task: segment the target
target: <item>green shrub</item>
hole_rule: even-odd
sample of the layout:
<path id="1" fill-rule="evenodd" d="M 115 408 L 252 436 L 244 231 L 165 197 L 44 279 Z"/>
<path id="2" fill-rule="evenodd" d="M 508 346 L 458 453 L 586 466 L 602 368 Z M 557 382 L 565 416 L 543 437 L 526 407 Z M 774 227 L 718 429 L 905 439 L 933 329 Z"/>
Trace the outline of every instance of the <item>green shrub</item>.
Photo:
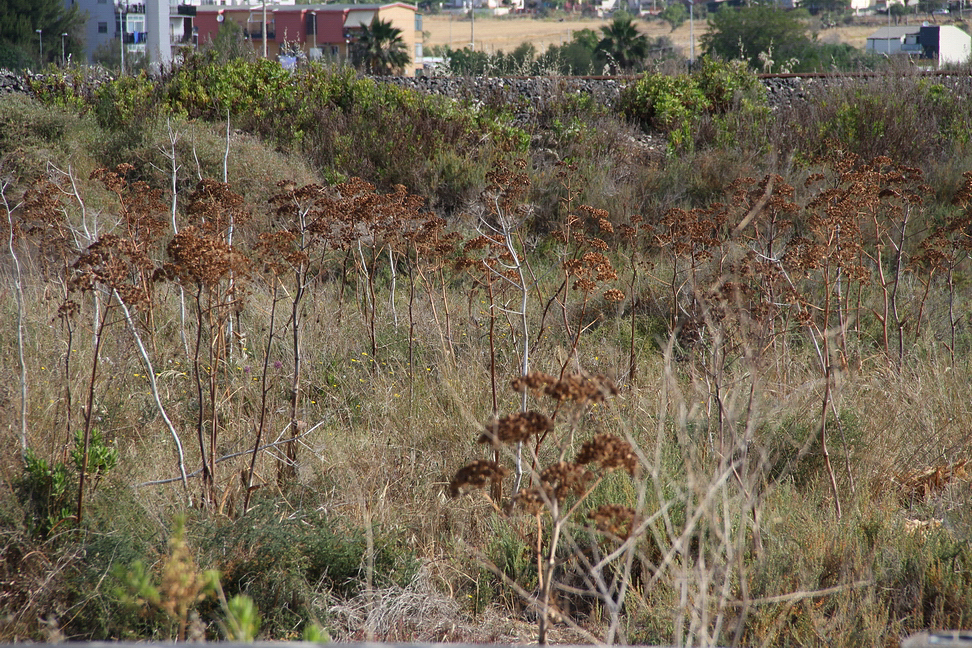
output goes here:
<path id="1" fill-rule="evenodd" d="M 38 535 L 45 536 L 61 521 L 71 516 L 72 512 L 69 496 L 72 489 L 73 476 L 63 462 L 49 462 L 39 456 L 29 447 L 26 454 L 25 472 L 19 484 L 22 497 L 26 506 L 28 528 Z"/>
<path id="2" fill-rule="evenodd" d="M 303 151 L 321 174 L 332 177 L 361 176 L 384 187 L 405 183 L 414 192 L 429 196 L 433 204 L 451 211 L 469 198 L 469 178 L 481 177 L 485 171 L 456 175 L 435 162 L 457 156 L 464 168 L 488 167 L 495 152 L 525 151 L 530 137 L 515 125 L 506 112 L 473 109 L 447 98 L 357 77 L 353 69 L 345 67 L 329 68 L 314 63 L 291 73 L 274 61 L 234 59 L 221 64 L 212 57 L 199 54 L 189 56 L 182 65 L 157 81 L 144 75 L 123 78 L 100 85 L 90 99 L 100 125 L 110 133 L 116 149 L 137 149 L 141 144 L 145 122 L 171 115 L 220 123 L 230 122 L 233 128 L 253 133 L 287 151 Z M 40 98 L 50 104 L 62 104 L 70 97 L 76 103 L 82 100 L 67 93 L 68 86 L 45 89 Z"/>
<path id="3" fill-rule="evenodd" d="M 46 460 L 38 455 L 32 448 L 27 448 L 24 472 L 17 485 L 25 510 L 28 528 L 35 534 L 42 537 L 46 536 L 63 521 L 73 516 L 73 506 L 77 497 L 78 477 L 82 469 L 84 457 L 83 433 L 79 429 L 74 438 L 74 445 L 70 453 L 72 467 L 63 462 Z M 118 464 L 118 450 L 106 442 L 99 430 L 93 429 L 89 440 L 87 472 L 93 486 Z"/>
<path id="4" fill-rule="evenodd" d="M 768 117 L 765 90 L 757 77 L 742 64 L 737 62 L 728 63 L 706 58 L 701 60 L 691 75 L 681 74 L 673 76 L 657 73 L 645 75 L 622 91 L 619 104 L 621 114 L 639 124 L 647 130 L 660 131 L 668 136 L 670 152 L 692 148 L 695 144 L 694 134 L 703 118 L 716 126 L 717 131 L 711 140 L 722 147 L 735 142 L 734 132 L 736 124 L 752 121 L 762 122 Z M 729 114 L 734 115 L 732 119 L 714 119 Z"/>
<path id="5" fill-rule="evenodd" d="M 693 70 L 692 76 L 708 103 L 709 112 L 721 114 L 734 110 L 751 110 L 756 107 L 766 106 L 766 88 L 756 75 L 740 61 L 725 62 L 708 57 L 702 57 Z"/>
<path id="6" fill-rule="evenodd" d="M 811 157 L 824 155 L 835 142 L 865 159 L 886 155 L 897 161 L 912 165 L 951 158 L 962 153 L 967 148 L 971 123 L 969 100 L 938 82 L 899 70 L 866 79 L 840 81 L 814 88 L 807 101 L 795 103 L 780 116 L 780 151 L 797 151 Z"/>
<path id="7" fill-rule="evenodd" d="M 678 148 L 689 139 L 691 123 L 710 108 L 705 95 L 691 76 L 683 74 L 672 76 L 659 73 L 645 75 L 623 91 L 620 104 L 623 115 L 641 124 L 644 128 L 662 131 L 672 138 L 673 145 Z"/>
<path id="8" fill-rule="evenodd" d="M 263 625 L 272 635 L 300 626 L 322 614 L 321 599 L 333 594 L 348 596 L 357 592 L 366 580 L 367 542 L 362 531 L 346 528 L 345 522 L 317 513 L 306 513 L 299 516 L 282 516 L 274 502 L 266 500 L 250 510 L 246 516 L 222 525 L 210 520 L 196 531 L 201 534 L 197 542 L 208 564 L 218 566 L 223 575 L 222 583 L 227 595 L 245 594 L 252 598 L 263 615 Z M 375 538 L 373 559 L 374 567 L 373 581 L 376 586 L 407 583 L 416 566 L 410 553 L 394 539 L 379 532 Z"/>
<path id="9" fill-rule="evenodd" d="M 83 74 L 81 68 L 59 69 L 51 68 L 45 74 L 26 78 L 28 88 L 40 101 L 46 105 L 70 109 L 80 113 L 86 112 L 88 98 L 86 94 L 88 87 Z"/>
<path id="10" fill-rule="evenodd" d="M 123 76 L 116 80 L 101 84 L 95 91 L 93 96 L 94 110 L 100 124 L 103 128 L 112 130 L 133 127 L 156 114 L 162 107 L 157 104 L 155 94 L 155 83 L 147 74 L 142 73 L 136 76 Z"/>

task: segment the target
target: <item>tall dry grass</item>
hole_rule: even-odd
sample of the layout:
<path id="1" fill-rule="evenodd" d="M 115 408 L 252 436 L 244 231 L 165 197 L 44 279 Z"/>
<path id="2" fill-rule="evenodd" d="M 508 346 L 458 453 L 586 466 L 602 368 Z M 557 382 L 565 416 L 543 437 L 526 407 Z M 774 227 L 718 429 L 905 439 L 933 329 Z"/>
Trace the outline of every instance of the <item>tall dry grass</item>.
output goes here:
<path id="1" fill-rule="evenodd" d="M 562 165 L 539 172 L 527 161 L 493 169 L 488 186 L 463 219 L 443 222 L 407 189 L 381 189 L 364 182 L 318 183 L 304 176 L 281 185 L 249 176 L 245 157 L 229 170 L 230 186 L 202 179 L 219 173 L 224 141 L 186 127 L 178 142 L 145 152 L 153 164 L 101 174 L 110 189 L 67 166 L 49 169 L 40 185 L 19 178 L 8 190 L 14 206 L 29 185 L 35 210 L 10 209 L 14 246 L 23 269 L 28 446 L 52 462 L 65 458 L 80 422 L 87 419 L 120 451 L 120 465 L 45 535 L 31 535 L 24 502 L 46 495 L 23 489 L 24 466 L 16 443 L 4 453 L 4 581 L 10 583 L 9 638 L 37 638 L 53 628 L 70 637 L 162 636 L 165 631 L 121 610 L 111 591 L 111 564 L 162 556 L 172 515 L 189 510 L 188 540 L 201 566 L 221 569 L 227 593 L 248 592 L 262 605 L 266 637 L 287 637 L 317 619 L 337 638 L 655 642 L 682 645 L 892 645 L 910 630 L 968 624 L 967 410 L 966 205 L 935 206 L 917 171 L 891 158 L 830 157 L 783 175 L 750 176 L 734 162 L 705 151 L 710 167 L 695 169 L 699 191 L 671 190 L 682 209 L 661 209 L 644 196 L 614 196 L 612 211 L 583 203 L 608 171 Z M 20 430 L 18 357 L 2 356 L 3 426 Z M 170 194 L 139 194 L 140 173 L 156 188 L 176 186 L 176 224 L 186 245 L 173 246 Z M 232 275 L 202 276 L 211 263 L 245 258 Z M 138 228 L 137 209 L 164 225 L 157 239 Z M 231 243 L 219 220 L 231 207 L 240 217 Z M 0 327 L 3 349 L 15 349 L 18 327 Z M 2 300 L 4 321 L 17 322 L 16 300 Z M 469 464 L 461 494 L 451 498 L 450 483 Z M 14 269 L 4 261 L 4 290 L 13 295 Z M 182 486 L 176 438 L 182 440 L 187 489 Z M 103 256 L 78 265 L 98 240 Z M 151 299 L 118 298 L 134 285 Z M 98 321 L 110 331 L 94 346 Z"/>

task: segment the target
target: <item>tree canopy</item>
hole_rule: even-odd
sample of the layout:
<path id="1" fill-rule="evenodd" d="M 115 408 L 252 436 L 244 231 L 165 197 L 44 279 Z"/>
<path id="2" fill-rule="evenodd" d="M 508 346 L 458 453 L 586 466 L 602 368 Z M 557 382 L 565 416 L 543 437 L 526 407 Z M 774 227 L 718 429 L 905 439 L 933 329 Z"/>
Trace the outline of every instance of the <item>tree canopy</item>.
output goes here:
<path id="1" fill-rule="evenodd" d="M 688 19 L 688 11 L 681 0 L 675 0 L 666 6 L 659 15 L 659 18 L 669 23 L 673 32 Z"/>
<path id="2" fill-rule="evenodd" d="M 724 7 L 708 16 L 709 29 L 700 39 L 705 54 L 729 60 L 740 58 L 747 61 L 752 69 L 762 69 L 765 60 L 760 58 L 760 53 L 779 61 L 793 58 L 800 59 L 811 42 L 805 25 L 794 13 L 770 6 L 756 5 L 736 8 Z"/>
<path id="3" fill-rule="evenodd" d="M 40 37 L 44 42 L 43 63 L 59 59 L 61 54 L 61 34 L 66 33 L 72 37 L 65 42 L 67 51 L 78 42 L 77 36 L 83 23 L 82 17 L 76 4 L 68 8 L 62 0 L 0 0 L 0 58 L 4 59 L 0 63 L 11 62 L 16 67 L 24 67 L 25 61 L 38 61 L 40 54 Z M 39 28 L 42 32 L 41 37 L 36 33 Z"/>
<path id="4" fill-rule="evenodd" d="M 376 14 L 369 26 L 363 26 L 359 35 L 352 49 L 352 56 L 356 65 L 368 73 L 376 75 L 389 75 L 401 71 L 411 60 L 402 36 L 402 30 L 392 26 L 391 22 L 380 20 Z"/>
<path id="5" fill-rule="evenodd" d="M 610 25 L 601 28 L 603 36 L 596 48 L 596 52 L 603 55 L 612 63 L 622 71 L 631 71 L 641 67 L 650 50 L 650 43 L 646 35 L 640 32 L 637 28 L 632 17 L 623 14 L 616 16 Z"/>
<path id="6" fill-rule="evenodd" d="M 255 51 L 245 38 L 242 27 L 236 22 L 232 20 L 227 20 L 222 22 L 217 32 L 212 39 L 202 46 L 203 50 L 210 53 L 218 63 L 223 63 L 236 59 L 251 60 L 255 59 Z"/>

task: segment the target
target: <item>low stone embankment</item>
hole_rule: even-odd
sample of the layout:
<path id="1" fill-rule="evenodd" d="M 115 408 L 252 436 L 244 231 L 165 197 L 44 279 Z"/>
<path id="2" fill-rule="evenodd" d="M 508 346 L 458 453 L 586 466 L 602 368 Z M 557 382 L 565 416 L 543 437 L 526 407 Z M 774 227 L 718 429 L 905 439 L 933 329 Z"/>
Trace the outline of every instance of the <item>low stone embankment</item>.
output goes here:
<path id="1" fill-rule="evenodd" d="M 622 88 L 634 78 L 632 77 L 464 77 L 431 76 L 414 78 L 396 77 L 374 77 L 378 81 L 392 83 L 430 93 L 448 96 L 456 99 L 477 101 L 485 103 L 502 102 L 510 105 L 514 112 L 537 109 L 543 102 L 566 92 L 581 92 L 590 94 L 600 103 L 612 105 L 618 100 Z M 830 83 L 847 83 L 857 78 L 850 76 L 792 76 L 762 77 L 770 106 L 774 108 L 786 107 L 794 102 L 806 99 L 815 87 L 820 87 Z M 12 93 L 28 93 L 29 89 L 24 76 L 5 70 L 0 70 L 0 95 Z M 972 78 L 967 75 L 937 75 L 934 81 L 964 95 L 972 92 Z M 88 82 L 95 84 L 111 77 L 107 72 L 95 70 L 88 73 Z"/>
<path id="2" fill-rule="evenodd" d="M 394 77 L 376 78 L 376 80 L 388 82 L 430 93 L 485 102 L 502 102 L 517 106 L 537 106 L 550 97 L 567 92 L 583 92 L 591 95 L 600 103 L 612 105 L 618 100 L 621 89 L 632 79 L 628 78 L 546 77 L 461 77 L 432 76 L 414 78 Z M 794 77 L 765 79 L 772 105 L 780 105 L 803 97 L 804 78 Z M 0 94 L 29 93 L 26 76 L 0 69 Z M 106 73 L 94 73 L 91 82 L 97 84 L 100 80 L 109 78 Z"/>

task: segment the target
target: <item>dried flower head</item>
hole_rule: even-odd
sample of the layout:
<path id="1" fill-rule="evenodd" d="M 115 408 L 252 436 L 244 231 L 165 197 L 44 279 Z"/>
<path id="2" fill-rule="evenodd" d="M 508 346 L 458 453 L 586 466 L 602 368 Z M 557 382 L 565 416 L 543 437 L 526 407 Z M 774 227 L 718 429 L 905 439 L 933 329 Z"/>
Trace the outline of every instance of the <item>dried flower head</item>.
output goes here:
<path id="1" fill-rule="evenodd" d="M 638 459 L 631 446 L 628 442 L 610 433 L 603 433 L 584 443 L 576 459 L 576 463 L 582 465 L 592 463 L 599 463 L 603 469 L 611 470 L 621 467 L 633 476 L 638 469 Z"/>
<path id="2" fill-rule="evenodd" d="M 486 426 L 486 430 L 478 439 L 478 443 L 489 443 L 496 447 L 505 444 L 514 443 L 528 440 L 531 436 L 545 434 L 553 429 L 553 423 L 547 416 L 539 412 L 527 411 L 504 416 Z"/>
<path id="3" fill-rule="evenodd" d="M 627 539 L 630 535 L 634 526 L 636 514 L 634 510 L 628 507 L 616 504 L 605 504 L 589 512 L 587 517 L 593 521 L 597 529 L 603 532 L 608 533 L 622 539 Z"/>
<path id="4" fill-rule="evenodd" d="M 518 491 L 513 498 L 513 506 L 533 515 L 537 515 L 544 510 L 545 506 L 549 502 L 549 498 L 543 489 L 539 487 L 530 487 Z"/>
<path id="5" fill-rule="evenodd" d="M 452 497 L 456 497 L 465 489 L 471 489 L 482 488 L 490 484 L 498 484 L 509 474 L 509 470 L 494 461 L 486 460 L 475 460 L 458 471 L 450 483 L 450 493 Z"/>
<path id="6" fill-rule="evenodd" d="M 594 480 L 594 475 L 579 465 L 562 461 L 548 467 L 541 472 L 540 476 L 541 482 L 550 499 L 555 499 L 559 502 L 564 500 L 569 494 L 582 495 L 590 482 Z"/>
<path id="7" fill-rule="evenodd" d="M 603 402 L 606 398 L 617 394 L 618 390 L 614 382 L 602 375 L 589 376 L 582 374 L 567 374 L 562 378 L 544 386 L 544 393 L 558 401 L 572 401 L 583 405 Z"/>
<path id="8" fill-rule="evenodd" d="M 542 372 L 534 371 L 516 378 L 511 381 L 511 386 L 514 391 L 521 392 L 528 390 L 535 392 L 540 392 L 548 386 L 557 382 L 557 378 Z"/>

